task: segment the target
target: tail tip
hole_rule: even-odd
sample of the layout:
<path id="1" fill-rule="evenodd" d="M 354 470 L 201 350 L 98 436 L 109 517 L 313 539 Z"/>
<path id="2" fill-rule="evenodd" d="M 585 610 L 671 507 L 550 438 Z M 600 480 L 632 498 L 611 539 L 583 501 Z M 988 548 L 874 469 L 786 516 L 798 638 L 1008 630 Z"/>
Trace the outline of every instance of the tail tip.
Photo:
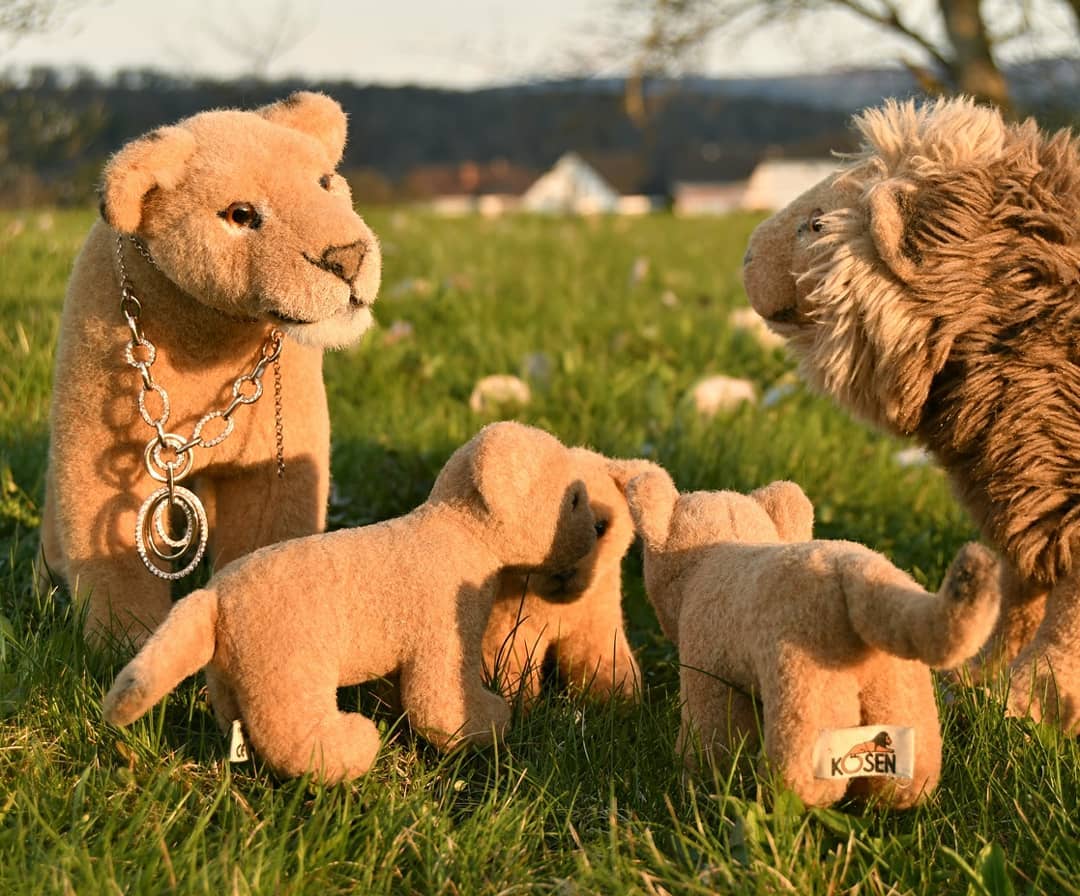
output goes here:
<path id="1" fill-rule="evenodd" d="M 135 673 L 125 670 L 120 673 L 103 700 L 103 717 L 108 723 L 121 727 L 126 726 L 141 716 L 145 710 L 146 690 L 141 680 Z"/>
<path id="2" fill-rule="evenodd" d="M 999 561 L 992 551 L 980 544 L 972 542 L 967 544 L 957 553 L 947 572 L 943 592 L 953 603 L 969 605 L 984 603 L 995 606 L 999 598 L 998 578 L 999 574 Z"/>

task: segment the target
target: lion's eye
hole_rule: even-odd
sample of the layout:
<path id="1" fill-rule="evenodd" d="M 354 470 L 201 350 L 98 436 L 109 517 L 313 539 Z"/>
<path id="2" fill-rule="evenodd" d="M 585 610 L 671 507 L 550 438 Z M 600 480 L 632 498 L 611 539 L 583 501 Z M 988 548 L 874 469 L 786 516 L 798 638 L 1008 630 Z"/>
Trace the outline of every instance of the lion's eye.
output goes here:
<path id="1" fill-rule="evenodd" d="M 598 538 L 602 537 L 607 531 L 609 524 L 608 520 L 601 519 L 597 519 L 594 525 L 595 531 Z"/>
<path id="2" fill-rule="evenodd" d="M 218 212 L 219 216 L 235 226 L 253 229 L 257 229 L 262 223 L 261 217 L 251 203 L 245 202 L 233 202 L 225 210 Z"/>
<path id="3" fill-rule="evenodd" d="M 824 226 L 823 221 L 824 212 L 820 209 L 815 209 L 811 214 L 809 218 L 809 227 L 812 232 L 818 233 L 822 232 Z"/>
<path id="4" fill-rule="evenodd" d="M 319 179 L 319 185 L 325 190 L 330 190 L 333 182 L 333 174 L 324 174 Z"/>

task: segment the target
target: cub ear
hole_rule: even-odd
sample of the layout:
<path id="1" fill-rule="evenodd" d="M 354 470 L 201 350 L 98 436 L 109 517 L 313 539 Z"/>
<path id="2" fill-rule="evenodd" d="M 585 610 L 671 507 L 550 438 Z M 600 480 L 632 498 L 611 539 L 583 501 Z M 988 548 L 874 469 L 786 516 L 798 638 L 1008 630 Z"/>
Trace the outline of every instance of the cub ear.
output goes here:
<path id="1" fill-rule="evenodd" d="M 761 505 L 773 521 L 782 540 L 788 542 L 810 541 L 813 537 L 813 505 L 801 488 L 795 483 L 788 481 L 777 481 L 751 492 L 750 497 Z"/>
<path id="2" fill-rule="evenodd" d="M 658 465 L 650 461 L 642 459 L 606 459 L 606 466 L 609 475 L 620 491 L 625 495 L 629 482 L 638 476 L 661 469 Z"/>
<path id="3" fill-rule="evenodd" d="M 170 125 L 151 132 L 127 144 L 109 160 L 105 167 L 100 192 L 100 208 L 103 219 L 113 228 L 123 233 L 135 234 L 143 222 L 143 208 L 146 197 L 155 189 L 174 189 L 181 180 L 188 160 L 196 149 L 196 141 L 191 131 Z"/>
<path id="4" fill-rule="evenodd" d="M 912 237 L 912 230 L 917 212 L 915 200 L 916 188 L 908 182 L 895 179 L 880 182 L 872 188 L 868 197 L 870 230 L 877 251 L 881 259 L 902 282 L 911 283 L 916 276 L 919 259 L 917 250 Z"/>
<path id="5" fill-rule="evenodd" d="M 509 421 L 491 423 L 483 428 L 471 443 L 470 467 L 472 482 L 485 506 L 493 513 L 498 514 L 499 509 L 519 505 L 527 499 L 535 483 L 545 455 L 556 449 L 565 450 L 554 436 L 535 428 Z"/>
<path id="6" fill-rule="evenodd" d="M 258 114 L 273 123 L 299 131 L 313 137 L 322 144 L 332 165 L 336 167 L 342 157 L 346 141 L 347 123 L 346 115 L 339 103 L 324 94 L 299 90 L 281 101 L 258 109 Z"/>
<path id="7" fill-rule="evenodd" d="M 647 547 L 653 550 L 662 550 L 668 539 L 672 520 L 679 497 L 677 489 L 669 474 L 661 467 L 653 465 L 652 469 L 636 477 L 629 482 L 626 489 L 626 497 L 636 532 L 641 536 Z"/>

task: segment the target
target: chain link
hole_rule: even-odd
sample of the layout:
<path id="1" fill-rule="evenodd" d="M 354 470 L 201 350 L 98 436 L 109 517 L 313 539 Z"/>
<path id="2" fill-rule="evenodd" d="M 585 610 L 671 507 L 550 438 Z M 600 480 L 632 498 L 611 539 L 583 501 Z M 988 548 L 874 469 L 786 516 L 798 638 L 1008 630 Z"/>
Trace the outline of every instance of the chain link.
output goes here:
<path id="1" fill-rule="evenodd" d="M 256 404 L 263 392 L 262 378 L 268 364 L 275 364 L 275 393 L 280 392 L 278 362 L 283 346 L 283 333 L 276 328 L 270 331 L 260 349 L 259 358 L 251 371 L 237 378 L 232 385 L 233 399 L 224 409 L 208 413 L 196 423 L 192 439 L 186 441 L 177 434 L 164 431 L 170 415 L 170 403 L 166 390 L 152 378 L 151 369 L 157 354 L 156 348 L 140 329 L 141 306 L 128 276 L 123 254 L 123 237 L 118 235 L 116 249 L 121 285 L 121 311 L 132 335 L 123 352 L 126 362 L 141 373 L 142 385 L 138 400 L 140 413 L 143 419 L 157 434 L 150 441 L 157 444 L 153 450 L 148 447 L 148 470 L 154 475 L 153 464 L 160 464 L 159 469 L 175 474 L 194 447 L 211 448 L 224 441 L 234 430 L 233 413 L 242 405 Z M 227 421 L 223 432 L 209 439 L 202 438 L 202 430 L 210 421 L 221 417 Z M 162 411 L 156 419 L 152 417 L 146 407 L 146 395 L 154 392 L 162 402 Z M 275 395 L 275 408 L 277 412 L 276 430 L 281 454 L 280 396 Z M 130 238 L 132 244 L 149 262 L 154 261 L 145 246 L 138 240 Z M 162 450 L 172 449 L 177 456 L 175 460 L 162 461 Z M 145 358 L 136 357 L 136 350 L 145 351 Z M 279 467 L 283 459 L 279 456 Z"/>
<path id="2" fill-rule="evenodd" d="M 274 364 L 274 389 L 275 411 L 275 429 L 277 464 L 277 477 L 283 480 L 285 472 L 283 421 L 282 376 L 279 361 L 275 357 Z"/>
<path id="3" fill-rule="evenodd" d="M 142 383 L 138 399 L 138 409 L 143 421 L 156 432 L 144 448 L 144 462 L 150 477 L 166 485 L 147 499 L 140 511 L 136 534 L 138 552 L 149 570 L 162 578 L 175 579 L 187 575 L 200 559 L 206 543 L 206 518 L 201 504 L 193 493 L 177 485 L 191 471 L 194 461 L 194 448 L 211 448 L 223 442 L 235 429 L 233 414 L 240 406 L 255 404 L 263 394 L 262 378 L 268 365 L 274 365 L 275 409 L 275 430 L 277 453 L 277 476 L 282 479 L 285 469 L 283 439 L 280 359 L 284 335 L 277 327 L 271 330 L 260 348 L 259 356 L 253 368 L 235 380 L 232 387 L 233 398 L 225 408 L 207 413 L 196 423 L 190 440 L 165 430 L 172 409 L 166 390 L 153 379 L 151 370 L 158 352 L 140 328 L 141 303 L 136 295 L 125 265 L 123 236 L 117 234 L 116 253 L 121 292 L 120 309 L 130 334 L 123 353 L 127 364 L 139 371 Z M 167 563 L 181 558 L 190 545 L 197 545 L 196 555 L 181 571 L 173 572 L 163 569 L 151 559 L 150 554 Z M 185 525 L 181 535 L 175 538 L 168 530 L 166 508 L 170 514 L 174 508 L 182 513 Z M 223 431 L 206 439 L 202 432 L 211 421 L 225 420 Z M 157 395 L 162 407 L 157 417 L 152 416 L 145 401 L 150 393 Z M 144 243 L 130 236 L 129 241 L 149 263 L 156 264 Z M 158 546 L 158 541 L 173 550 L 163 551 Z"/>

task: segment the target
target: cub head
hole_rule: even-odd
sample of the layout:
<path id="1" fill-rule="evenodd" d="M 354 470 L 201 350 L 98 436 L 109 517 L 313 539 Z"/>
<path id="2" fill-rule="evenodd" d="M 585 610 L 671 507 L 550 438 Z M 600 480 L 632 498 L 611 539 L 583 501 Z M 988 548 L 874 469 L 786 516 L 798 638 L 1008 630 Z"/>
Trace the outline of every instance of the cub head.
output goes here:
<path id="1" fill-rule="evenodd" d="M 635 529 L 625 497 L 626 486 L 634 477 L 658 467 L 649 461 L 629 459 L 612 459 L 585 448 L 571 448 L 570 452 L 571 462 L 577 475 L 585 484 L 595 521 L 596 546 L 574 567 L 556 572 L 537 572 L 529 576 L 529 587 L 538 595 L 552 602 L 574 601 L 600 580 L 618 591 L 621 580 L 621 562 L 635 536 Z"/>
<path id="2" fill-rule="evenodd" d="M 760 544 L 805 541 L 812 537 L 813 509 L 809 500 L 797 484 L 780 480 L 746 495 L 729 491 L 702 491 L 680 494 L 666 471 L 657 468 L 633 479 L 627 487 L 627 499 L 637 532 L 643 537 L 646 589 L 665 634 L 678 644 L 678 617 L 682 599 L 681 587 L 672 584 L 685 580 L 682 575 L 705 559 L 716 545 L 733 542 Z"/>
<path id="3" fill-rule="evenodd" d="M 666 470 L 654 470 L 635 478 L 627 488 L 627 498 L 637 531 L 642 535 L 647 550 L 673 553 L 728 542 L 764 543 L 805 541 L 812 539 L 813 507 L 803 490 L 794 482 L 778 481 L 745 495 L 730 491 L 702 491 L 678 493 Z"/>
<path id="4" fill-rule="evenodd" d="M 355 341 L 370 326 L 381 273 L 381 255 L 376 237 L 353 208 L 348 184 L 335 170 L 345 146 L 346 118 L 339 104 L 322 94 L 301 92 L 255 111 L 213 110 L 149 133 L 124 146 L 106 165 L 100 192 L 103 220 L 120 233 L 140 237 L 163 274 L 194 299 L 231 317 L 269 321 L 302 343 L 335 348 Z"/>
<path id="5" fill-rule="evenodd" d="M 773 330 L 787 338 L 809 382 L 870 421 L 901 434 L 914 433 L 922 422 L 935 378 L 949 361 L 992 351 L 995 343 L 1010 340 L 1033 314 L 1033 306 L 1043 306 L 1049 314 L 1076 297 L 1080 223 L 1080 177 L 1075 146 L 1066 132 L 1047 140 L 1032 122 L 1008 126 L 997 111 L 955 98 L 920 106 L 892 101 L 855 119 L 864 146 L 846 165 L 759 226 L 751 238 L 744 264 L 744 282 L 752 305 Z"/>
<path id="6" fill-rule="evenodd" d="M 571 459 L 570 451 L 557 439 L 541 429 L 506 421 L 489 424 L 451 456 L 434 483 L 429 502 L 454 504 L 479 523 L 487 541 L 505 566 L 568 575 L 594 549 L 597 539 L 596 521 L 585 484 Z"/>

